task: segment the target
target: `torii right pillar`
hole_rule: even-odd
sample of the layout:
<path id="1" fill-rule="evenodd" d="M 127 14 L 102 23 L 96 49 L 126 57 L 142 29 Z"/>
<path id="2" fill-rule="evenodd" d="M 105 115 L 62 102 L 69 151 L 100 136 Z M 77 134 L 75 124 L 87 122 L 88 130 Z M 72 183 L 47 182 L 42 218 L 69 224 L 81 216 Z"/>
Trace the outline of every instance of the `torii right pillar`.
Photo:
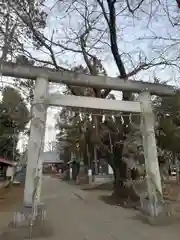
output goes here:
<path id="1" fill-rule="evenodd" d="M 151 96 L 148 91 L 144 91 L 139 95 L 139 99 L 141 106 L 141 128 L 143 143 L 146 172 L 147 179 L 148 195 L 149 200 L 148 203 L 148 209 L 150 216 L 155 217 L 159 215 L 159 214 L 162 210 L 162 206 L 160 203 L 162 200 L 162 189 L 160 172 L 159 167 L 157 150 L 155 134 L 155 129 L 154 131 L 155 124 L 154 115 L 152 107 Z"/>

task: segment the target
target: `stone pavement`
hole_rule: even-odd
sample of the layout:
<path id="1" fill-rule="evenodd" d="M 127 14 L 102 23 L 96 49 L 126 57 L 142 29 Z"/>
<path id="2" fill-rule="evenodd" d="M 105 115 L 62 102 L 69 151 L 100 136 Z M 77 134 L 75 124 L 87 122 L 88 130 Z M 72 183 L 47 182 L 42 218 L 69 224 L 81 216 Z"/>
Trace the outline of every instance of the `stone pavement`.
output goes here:
<path id="1" fill-rule="evenodd" d="M 68 183 L 52 178 L 44 177 L 43 186 L 43 195 L 42 197 L 47 206 L 48 218 L 52 223 L 54 230 L 54 236 L 49 239 L 52 240 L 94 240 L 148 240 L 153 239 L 164 240 L 168 240 L 172 239 L 175 240 L 179 239 L 180 233 L 179 229 L 180 227 L 180 223 L 175 224 L 177 225 L 153 227 L 143 223 L 139 220 L 134 219 L 136 214 L 135 211 L 105 204 L 105 203 L 97 199 L 97 193 L 79 190 L 76 186 L 69 185 Z"/>

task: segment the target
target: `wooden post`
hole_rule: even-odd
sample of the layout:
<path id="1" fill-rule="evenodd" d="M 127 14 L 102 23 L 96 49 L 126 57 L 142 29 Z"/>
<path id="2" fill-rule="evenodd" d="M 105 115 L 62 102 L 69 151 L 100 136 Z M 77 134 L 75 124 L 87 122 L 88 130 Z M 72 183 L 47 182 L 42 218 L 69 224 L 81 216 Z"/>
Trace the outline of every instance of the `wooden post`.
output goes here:
<path id="1" fill-rule="evenodd" d="M 97 149 L 98 148 L 94 147 L 94 165 L 95 175 L 98 175 L 98 171 L 97 160 Z"/>
<path id="2" fill-rule="evenodd" d="M 41 153 L 43 152 L 44 144 L 45 127 L 46 121 L 46 115 L 47 107 L 45 101 L 47 97 L 48 93 L 48 79 L 47 79 L 43 77 L 39 77 L 38 79 L 37 77 L 36 84 L 34 94 L 34 102 L 32 108 L 32 120 L 30 130 L 30 134 L 28 146 L 27 163 L 26 178 L 25 182 L 24 199 L 24 204 L 27 205 L 32 205 L 33 203 L 33 197 L 36 187 L 36 200 L 40 203 L 41 182 L 42 174 L 42 164 Z"/>
<path id="3" fill-rule="evenodd" d="M 70 163 L 69 172 L 69 177 L 71 181 L 73 179 L 72 172 L 72 167 Z"/>
<path id="4" fill-rule="evenodd" d="M 158 214 L 158 202 L 159 198 L 157 194 L 158 192 L 162 197 L 162 190 L 160 173 L 158 159 L 156 143 L 154 128 L 154 116 L 151 103 L 151 97 L 148 91 L 142 92 L 139 97 L 139 100 L 141 104 L 141 127 L 143 142 L 144 153 L 146 170 L 147 178 L 147 183 L 148 191 L 149 203 L 150 209 L 149 209 L 151 217 L 152 216 L 157 216 Z"/>
<path id="5" fill-rule="evenodd" d="M 92 176 L 92 169 L 88 169 L 88 183 L 91 185 L 93 181 Z"/>

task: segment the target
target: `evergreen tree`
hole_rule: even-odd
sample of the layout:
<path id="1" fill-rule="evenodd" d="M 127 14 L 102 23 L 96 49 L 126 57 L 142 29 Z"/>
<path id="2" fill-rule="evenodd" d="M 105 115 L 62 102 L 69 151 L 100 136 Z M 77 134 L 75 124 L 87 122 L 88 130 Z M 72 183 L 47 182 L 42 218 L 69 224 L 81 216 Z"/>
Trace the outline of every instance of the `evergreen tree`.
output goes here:
<path id="1" fill-rule="evenodd" d="M 16 160 L 19 154 L 17 149 L 18 137 L 19 133 L 24 131 L 25 127 L 29 120 L 29 112 L 19 92 L 13 88 L 9 87 L 6 87 L 3 92 L 3 98 L 0 104 L 0 155 L 1 157 L 5 157 L 11 160 L 13 159 Z"/>

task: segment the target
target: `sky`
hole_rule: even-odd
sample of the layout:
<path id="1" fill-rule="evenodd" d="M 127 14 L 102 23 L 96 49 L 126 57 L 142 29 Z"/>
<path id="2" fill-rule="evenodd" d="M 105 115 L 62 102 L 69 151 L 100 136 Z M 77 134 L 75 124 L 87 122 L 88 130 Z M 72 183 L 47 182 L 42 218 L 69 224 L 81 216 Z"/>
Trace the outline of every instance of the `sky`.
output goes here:
<path id="1" fill-rule="evenodd" d="M 167 10 L 171 13 L 173 17 L 179 14 L 175 1 L 169 0 L 164 1 L 160 7 L 156 2 L 152 0 L 153 4 L 151 6 L 146 3 L 143 7 L 143 11 L 138 12 L 133 18 L 129 13 L 125 12 L 117 16 L 117 24 L 118 46 L 127 70 L 130 72 L 139 61 L 152 60 L 156 57 L 159 62 L 159 56 L 173 60 L 179 56 L 179 48 L 180 44 L 174 44 L 174 46 L 169 49 L 169 45 L 173 40 L 167 41 L 159 39 L 159 37 L 174 38 L 179 38 L 179 28 L 175 26 L 173 27 L 167 16 Z M 77 34 L 82 34 L 84 30 L 84 19 L 81 14 L 84 14 L 84 2 L 80 5 L 73 5 L 73 8 L 69 8 L 69 4 L 71 0 L 65 1 L 58 5 L 56 4 L 57 0 L 47 0 L 45 9 L 48 13 L 47 26 L 45 30 L 45 36 L 51 39 L 53 32 L 53 40 L 57 43 L 63 44 L 67 47 L 75 49 L 79 49 L 77 37 Z M 96 44 L 96 49 L 92 48 L 91 52 L 100 58 L 109 76 L 115 77 L 118 76 L 118 71 L 108 45 L 109 39 L 108 33 L 105 31 L 102 41 Z M 157 67 L 148 71 L 142 71 L 131 79 L 135 80 L 154 81 L 155 76 L 161 79 L 161 81 L 168 81 L 169 83 L 178 85 L 179 73 L 171 68 L 170 68 Z M 53 49 L 56 54 L 56 58 L 59 64 L 62 66 L 71 68 L 80 64 L 84 64 L 83 58 L 81 54 L 63 50 L 53 45 Z M 56 121 L 55 117 L 57 113 L 57 108 L 48 108 L 46 132 L 45 139 L 46 145 L 50 142 L 55 140 L 56 136 L 56 132 L 54 129 Z M 103 18 L 95 24 L 96 29 L 91 32 L 88 42 L 88 46 L 95 44 L 102 33 L 102 30 L 106 30 L 107 26 Z M 41 59 L 49 59 L 49 55 L 45 49 L 40 50 L 32 49 L 32 46 L 27 46 L 31 48 L 31 54 Z M 55 91 L 61 92 L 61 87 L 56 85 L 57 86 L 50 86 L 50 92 Z M 94 8 L 96 9 L 90 17 L 89 22 L 99 14 L 99 8 Z M 87 0 L 89 12 L 92 10 L 91 0 Z M 123 9 L 123 1 L 119 1 L 118 9 Z M 120 94 L 115 92 L 117 98 L 120 98 Z M 168 10 L 165 3 L 168 3 Z M 136 4 L 135 0 L 131 3 Z M 152 39 L 152 37 L 157 39 Z"/>
<path id="2" fill-rule="evenodd" d="M 167 17 L 165 12 L 167 7 L 164 5 L 159 6 L 154 2 L 153 6 L 148 5 L 146 1 L 146 5 L 143 5 L 143 11 L 149 12 L 146 14 L 141 11 L 134 19 L 128 12 L 117 16 L 117 23 L 118 45 L 120 53 L 124 53 L 122 57 L 125 62 L 126 67 L 129 71 L 133 68 L 132 61 L 133 59 L 133 64 L 139 62 L 139 57 L 143 58 L 143 61 L 146 58 L 150 60 L 160 55 L 163 57 L 168 55 L 168 59 L 173 59 L 178 54 L 177 45 L 169 50 L 164 48 L 170 41 L 166 42 L 162 40 L 148 40 L 143 38 L 154 37 L 178 37 L 179 33 L 179 28 L 173 27 Z M 45 33 L 50 39 L 53 31 L 54 40 L 63 44 L 67 47 L 78 49 L 77 45 L 79 41 L 75 40 L 77 34 L 83 33 L 84 18 L 80 15 L 84 14 L 84 5 L 73 5 L 74 7 L 69 10 L 70 14 L 68 16 L 68 11 L 66 10 L 69 6 L 67 0 L 65 4 L 54 5 L 57 7 L 52 8 L 57 0 L 48 0 L 49 12 L 48 19 L 48 26 L 46 29 Z M 117 76 L 118 72 L 109 48 L 107 45 L 109 38 L 108 34 L 104 34 L 103 43 L 99 43 L 96 45 L 98 49 L 91 52 L 96 54 L 102 60 L 109 76 Z M 83 62 L 82 55 L 63 50 L 57 57 L 58 61 L 66 66 L 73 66 Z M 152 80 L 153 73 L 160 77 L 169 80 L 169 74 L 173 75 L 171 69 L 165 71 L 160 68 L 156 68 L 156 71 L 152 70 L 143 72 L 135 76 L 135 80 L 140 79 L 146 81 Z M 94 26 L 101 31 L 93 31 L 89 38 L 89 44 L 96 42 L 103 28 L 104 29 L 108 28 L 103 18 Z M 175 0 L 174 1 L 167 0 L 169 9 L 174 17 L 178 14 Z M 99 13 L 94 13 L 90 19 L 91 20 Z M 91 0 L 88 0 L 89 5 L 87 6 L 91 9 Z M 117 9 L 121 9 L 124 7 L 117 5 Z M 59 48 L 54 48 L 54 52 L 60 50 Z M 128 59 L 130 55 L 132 59 Z"/>

